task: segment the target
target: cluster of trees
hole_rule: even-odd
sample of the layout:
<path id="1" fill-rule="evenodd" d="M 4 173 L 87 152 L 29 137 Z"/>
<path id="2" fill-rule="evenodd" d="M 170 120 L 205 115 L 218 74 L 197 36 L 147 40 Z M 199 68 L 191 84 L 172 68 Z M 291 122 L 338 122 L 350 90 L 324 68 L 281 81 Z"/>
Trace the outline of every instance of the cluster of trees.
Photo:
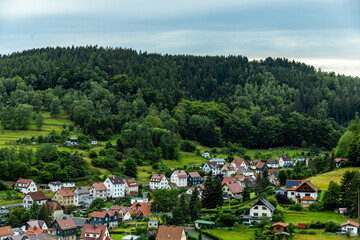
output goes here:
<path id="1" fill-rule="evenodd" d="M 63 109 L 86 134 L 101 140 L 109 139 L 113 134 L 120 134 L 128 148 L 139 147 L 153 153 L 153 149 L 162 148 L 162 158 L 175 159 L 180 139 L 195 140 L 208 147 L 221 146 L 228 142 L 237 143 L 245 147 L 271 147 L 287 145 L 331 148 L 335 146 L 349 121 L 355 117 L 355 112 L 360 107 L 359 86 L 359 79 L 317 71 L 312 67 L 285 59 L 274 59 L 270 58 L 260 61 L 250 61 L 244 56 L 229 56 L 203 57 L 197 56 L 148 54 L 128 49 L 114 48 L 90 47 L 37 49 L 0 56 L 0 116 L 3 127 L 7 129 L 23 129 L 29 126 L 29 120 L 34 119 L 35 114 L 44 108 L 56 117 Z"/>
<path id="2" fill-rule="evenodd" d="M 76 152 L 72 154 L 66 151 L 59 151 L 51 144 L 42 144 L 37 149 L 36 153 L 31 149 L 20 146 L 18 150 L 15 148 L 4 148 L 0 149 L 0 179 L 10 181 L 8 180 L 15 181 L 19 178 L 29 178 L 31 177 L 40 182 L 49 182 L 53 180 L 64 181 L 68 181 L 75 178 L 87 176 L 91 171 L 88 166 L 88 163 Z"/>

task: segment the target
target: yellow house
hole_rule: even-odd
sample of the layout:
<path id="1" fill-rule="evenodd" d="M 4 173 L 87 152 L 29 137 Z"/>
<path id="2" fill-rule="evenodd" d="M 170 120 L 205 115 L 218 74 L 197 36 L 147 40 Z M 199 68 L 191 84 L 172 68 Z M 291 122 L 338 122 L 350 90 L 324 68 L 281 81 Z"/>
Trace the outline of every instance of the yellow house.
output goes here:
<path id="1" fill-rule="evenodd" d="M 56 192 L 55 193 L 53 197 L 53 200 L 57 201 L 61 206 L 65 206 L 65 207 L 74 205 L 74 196 L 73 192 L 69 189 L 60 189 Z"/>

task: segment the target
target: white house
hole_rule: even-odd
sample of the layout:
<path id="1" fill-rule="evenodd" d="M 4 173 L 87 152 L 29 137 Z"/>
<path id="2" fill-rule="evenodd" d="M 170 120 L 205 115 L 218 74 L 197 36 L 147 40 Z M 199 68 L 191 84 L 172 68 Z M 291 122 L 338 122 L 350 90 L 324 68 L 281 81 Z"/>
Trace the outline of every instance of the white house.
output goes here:
<path id="1" fill-rule="evenodd" d="M 123 221 L 131 221 L 132 220 L 131 216 L 131 212 L 132 213 L 134 212 L 131 210 L 129 211 L 127 211 L 123 216 Z"/>
<path id="2" fill-rule="evenodd" d="M 224 158 L 214 158 L 210 159 L 210 162 L 214 162 L 220 165 L 225 165 L 226 162 Z"/>
<path id="3" fill-rule="evenodd" d="M 204 158 L 211 158 L 210 153 L 209 152 L 205 152 L 200 155 Z"/>
<path id="4" fill-rule="evenodd" d="M 223 175 L 225 177 L 230 177 L 234 174 L 236 173 L 236 168 L 231 164 L 225 164 L 221 169 L 221 175 Z"/>
<path id="5" fill-rule="evenodd" d="M 285 189 L 287 192 L 287 197 L 293 199 L 295 202 L 300 203 L 304 206 L 307 206 L 311 204 L 316 202 L 318 193 L 318 188 L 309 181 L 311 180 L 287 180 L 286 183 Z"/>
<path id="6" fill-rule="evenodd" d="M 236 171 L 240 168 L 241 168 L 241 167 L 247 171 L 248 170 L 248 166 L 247 161 L 243 158 L 236 158 L 230 163 L 235 167 Z"/>
<path id="7" fill-rule="evenodd" d="M 138 184 L 135 178 L 129 178 L 124 180 L 125 182 L 125 193 L 128 195 L 137 196 L 138 194 Z"/>
<path id="8" fill-rule="evenodd" d="M 250 209 L 249 211 L 249 215 L 244 215 L 240 217 L 243 219 L 244 223 L 251 223 L 254 221 L 258 221 L 258 218 L 264 216 L 268 217 L 271 219 L 273 215 L 276 208 L 267 200 L 264 198 L 260 198 Z"/>
<path id="9" fill-rule="evenodd" d="M 279 166 L 278 162 L 275 158 L 272 158 L 268 159 L 266 163 L 268 168 L 279 168 Z"/>
<path id="10" fill-rule="evenodd" d="M 186 187 L 187 185 L 187 173 L 183 170 L 175 170 L 172 174 L 170 180 L 170 182 L 176 184 L 178 188 L 179 187 Z"/>
<path id="11" fill-rule="evenodd" d="M 62 183 L 62 188 L 71 188 L 75 187 L 75 182 L 66 182 Z"/>
<path id="12" fill-rule="evenodd" d="M 125 183 L 121 177 L 119 176 L 114 177 L 114 176 L 112 177 L 108 177 L 104 182 L 104 183 L 108 190 L 109 197 L 114 198 L 120 198 L 125 197 Z"/>
<path id="13" fill-rule="evenodd" d="M 351 221 L 346 221 L 348 222 L 343 223 L 340 225 L 341 229 L 341 233 L 343 234 L 347 234 L 345 233 L 350 232 L 350 235 L 354 236 L 358 236 L 358 234 L 359 224 Z"/>
<path id="14" fill-rule="evenodd" d="M 35 182 L 31 179 L 18 179 L 15 184 L 14 187 L 15 190 L 18 189 L 24 194 L 26 194 L 32 192 L 37 192 L 37 187 Z"/>
<path id="15" fill-rule="evenodd" d="M 204 163 L 204 164 L 201 169 L 206 173 L 208 173 L 212 172 L 212 175 L 219 175 L 221 173 L 221 169 L 222 165 L 220 165 L 215 162 L 210 162 L 211 161 Z"/>
<path id="16" fill-rule="evenodd" d="M 91 186 L 89 190 L 90 190 L 90 195 L 94 197 L 94 199 L 101 198 L 104 200 L 106 200 L 108 195 L 108 190 L 104 183 L 100 182 L 99 183 L 95 183 Z"/>
<path id="17" fill-rule="evenodd" d="M 62 183 L 59 181 L 55 181 L 57 182 L 50 182 L 48 185 L 48 189 L 49 187 L 50 191 L 55 192 L 62 188 Z"/>
<path id="18" fill-rule="evenodd" d="M 281 156 L 278 163 L 279 167 L 281 168 L 286 164 L 293 163 L 292 160 L 288 155 L 289 154 L 284 154 L 286 155 Z"/>
<path id="19" fill-rule="evenodd" d="M 90 196 L 90 191 L 85 187 L 78 187 L 73 191 L 74 195 L 74 206 L 89 205 L 87 206 L 91 205 L 91 204 L 94 199 L 94 197 L 92 196 Z"/>
<path id="20" fill-rule="evenodd" d="M 170 189 L 169 183 L 165 175 L 163 174 L 153 174 L 150 179 L 150 188 L 153 189 Z"/>
<path id="21" fill-rule="evenodd" d="M 31 192 L 26 195 L 23 199 L 23 203 L 24 207 L 29 208 L 31 207 L 34 202 L 36 202 L 40 207 L 42 204 L 46 204 L 46 203 L 48 199 L 45 194 L 41 191 L 36 191 L 38 192 Z"/>
<path id="22" fill-rule="evenodd" d="M 97 145 L 99 143 L 95 140 L 91 140 L 93 141 L 90 141 L 90 145 Z"/>
<path id="23" fill-rule="evenodd" d="M 149 202 L 149 199 L 147 198 L 135 197 L 137 198 L 132 198 L 131 200 L 131 204 L 136 203 L 134 202 L 147 203 Z"/>

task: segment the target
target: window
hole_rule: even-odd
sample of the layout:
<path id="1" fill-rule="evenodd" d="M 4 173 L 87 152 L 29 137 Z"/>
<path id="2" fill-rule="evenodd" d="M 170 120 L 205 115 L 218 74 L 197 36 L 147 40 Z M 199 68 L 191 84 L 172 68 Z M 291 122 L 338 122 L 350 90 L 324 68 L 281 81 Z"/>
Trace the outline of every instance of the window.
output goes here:
<path id="1" fill-rule="evenodd" d="M 262 213 L 262 216 L 267 216 L 267 213 Z"/>
<path id="2" fill-rule="evenodd" d="M 294 192 L 291 192 L 291 195 L 294 195 Z"/>
<path id="3" fill-rule="evenodd" d="M 310 193 L 306 193 L 305 195 L 306 197 L 310 197 Z"/>
<path id="4" fill-rule="evenodd" d="M 267 210 L 267 208 L 266 207 L 262 207 L 263 210 Z"/>
<path id="5" fill-rule="evenodd" d="M 258 206 L 257 206 L 255 207 L 254 208 L 254 209 L 258 209 Z"/>

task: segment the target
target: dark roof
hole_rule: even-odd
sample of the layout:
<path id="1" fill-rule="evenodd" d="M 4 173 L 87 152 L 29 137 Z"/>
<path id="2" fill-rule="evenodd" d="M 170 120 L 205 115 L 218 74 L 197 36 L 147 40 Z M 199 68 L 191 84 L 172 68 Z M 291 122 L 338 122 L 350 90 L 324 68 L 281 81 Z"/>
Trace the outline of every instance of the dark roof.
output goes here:
<path id="1" fill-rule="evenodd" d="M 257 205 L 265 205 L 269 210 L 273 212 L 273 210 L 274 212 L 276 208 L 267 200 L 264 198 L 260 198 L 254 205 L 254 206 Z M 260 204 L 261 203 L 263 204 Z"/>
<path id="2" fill-rule="evenodd" d="M 38 192 L 30 192 L 29 194 L 32 200 L 33 199 L 35 201 L 47 200 L 48 199 L 45 194 L 41 191 L 36 191 Z"/>
<path id="3" fill-rule="evenodd" d="M 74 223 L 78 228 L 82 228 L 84 225 L 84 224 L 88 223 L 88 219 L 86 218 L 71 217 Z"/>
<path id="4" fill-rule="evenodd" d="M 78 187 L 73 191 L 78 190 L 76 191 L 80 194 L 89 194 L 90 193 L 88 189 L 85 187 Z"/>
<path id="5" fill-rule="evenodd" d="M 286 154 L 282 156 L 283 161 L 292 161 L 290 157 L 290 156 L 287 155 L 289 154 Z"/>
<path id="6" fill-rule="evenodd" d="M 114 177 L 113 175 L 113 177 L 109 177 L 109 180 L 114 184 L 124 184 L 124 183 L 123 179 L 119 176 Z"/>
<path id="7" fill-rule="evenodd" d="M 37 234 L 33 235 L 28 235 L 26 236 L 28 240 L 46 240 L 45 234 Z"/>
<path id="8" fill-rule="evenodd" d="M 197 172 L 190 172 L 188 173 L 191 178 L 201 178 L 200 174 Z"/>
<path id="9" fill-rule="evenodd" d="M 285 188 L 288 189 L 295 189 L 294 186 L 296 187 L 301 184 L 302 181 L 300 180 L 288 180 L 287 179 Z"/>

